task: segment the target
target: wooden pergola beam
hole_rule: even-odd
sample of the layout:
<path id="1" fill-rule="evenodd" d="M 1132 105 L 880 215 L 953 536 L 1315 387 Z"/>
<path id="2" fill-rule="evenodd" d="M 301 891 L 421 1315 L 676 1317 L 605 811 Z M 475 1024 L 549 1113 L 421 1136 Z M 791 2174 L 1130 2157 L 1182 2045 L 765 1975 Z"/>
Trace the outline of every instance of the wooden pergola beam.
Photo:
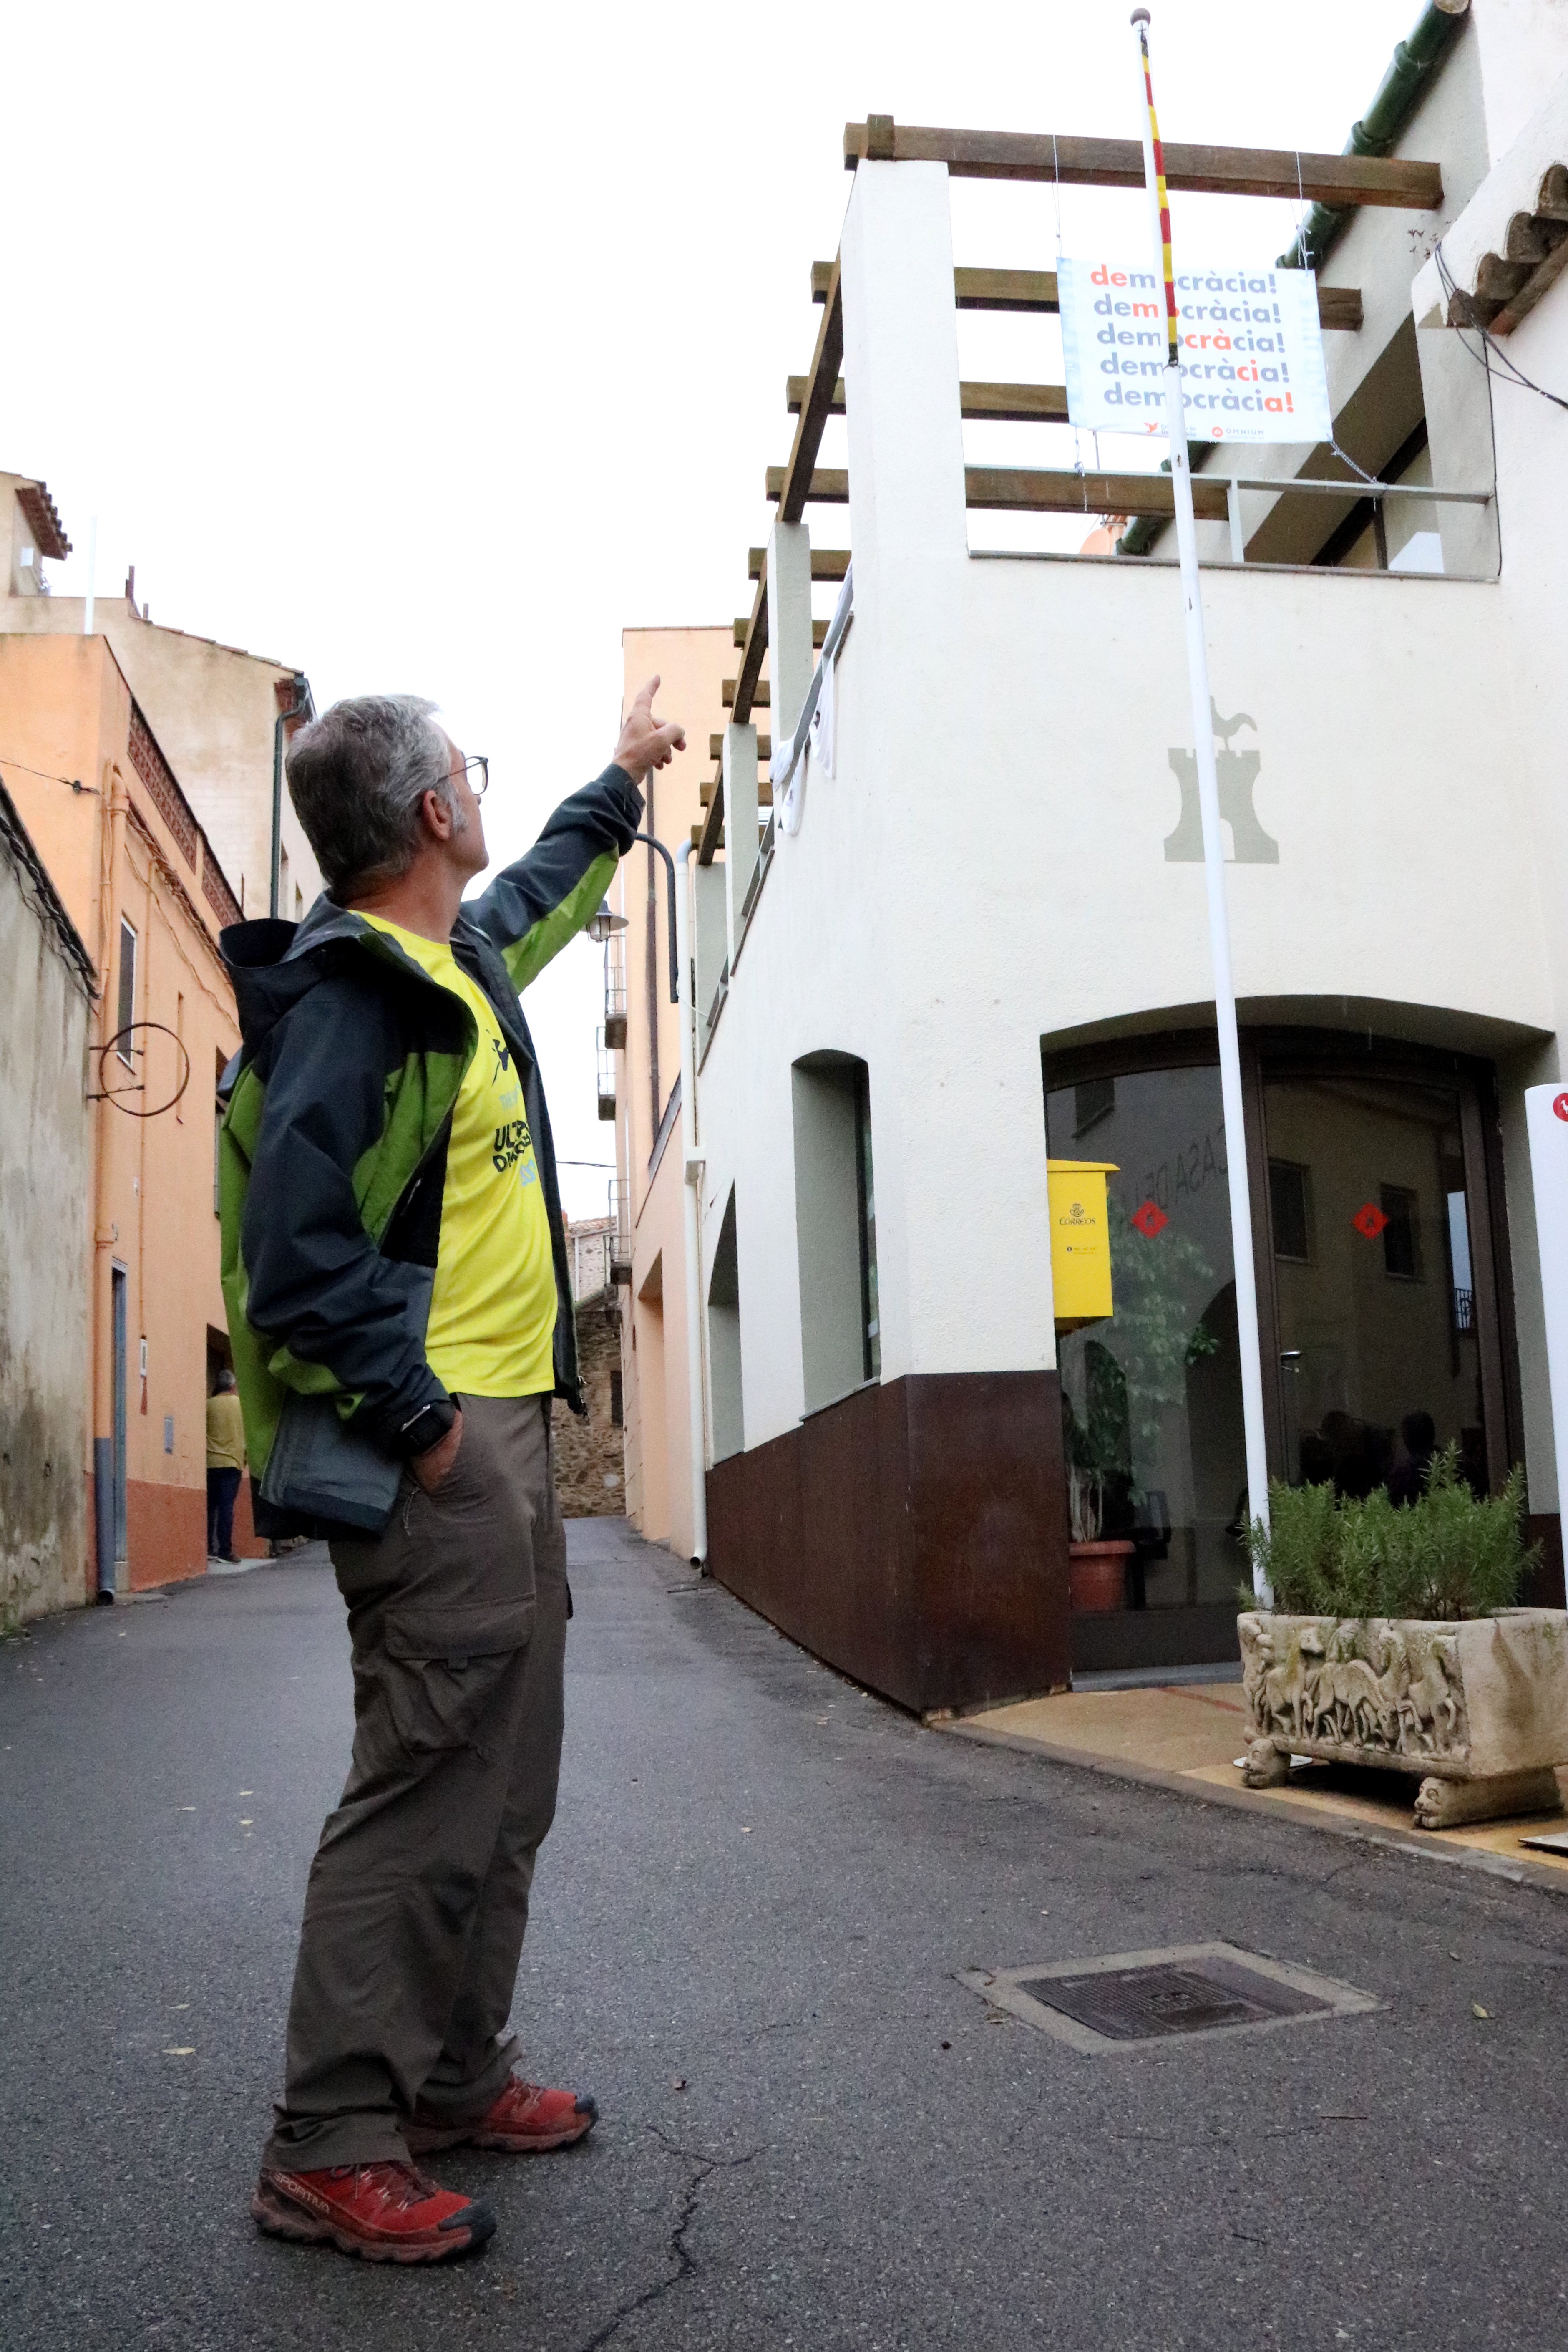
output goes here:
<path id="1" fill-rule="evenodd" d="M 692 836 L 698 864 L 705 866 L 710 865 L 716 850 L 725 845 L 723 826 L 725 798 L 721 775 L 716 782 L 702 827 L 693 827 Z"/>
<path id="2" fill-rule="evenodd" d="M 1167 185 L 1174 191 L 1270 196 L 1341 209 L 1366 205 L 1429 212 L 1440 206 L 1444 194 L 1439 165 L 1405 157 L 1334 154 L 1166 142 L 1164 151 Z M 853 171 L 862 159 L 942 163 L 956 177 L 1144 188 L 1145 166 L 1141 142 L 1128 139 L 988 131 L 896 125 L 890 117 L 870 117 L 866 122 L 845 124 L 844 165 Z"/>
<path id="3" fill-rule="evenodd" d="M 742 615 L 736 618 L 733 626 L 734 644 L 737 646 L 744 646 L 750 624 L 748 616 Z M 824 642 L 829 623 L 824 619 L 814 618 L 812 624 L 814 649 L 820 649 Z M 762 698 L 767 699 L 764 692 Z"/>
<path id="4" fill-rule="evenodd" d="M 722 761 L 724 738 L 722 732 L 713 732 L 709 740 L 709 756 L 716 761 Z M 771 746 L 769 737 L 759 734 L 758 745 L 758 755 L 759 763 L 766 764 L 771 760 Z M 744 723 L 737 720 L 734 723 Z"/>
<path id="5" fill-rule="evenodd" d="M 801 520 L 842 359 L 843 334 L 840 264 L 835 258 L 824 296 L 823 312 L 808 375 L 808 389 L 800 412 L 789 458 L 783 471 L 779 500 L 780 520 L 794 524 Z"/>
<path id="6" fill-rule="evenodd" d="M 758 571 L 754 602 L 742 646 L 741 658 L 735 685 L 734 708 L 736 723 L 745 723 L 748 719 L 760 677 L 762 661 L 768 645 L 768 603 L 765 551 L 764 561 Z"/>
<path id="7" fill-rule="evenodd" d="M 967 382 L 960 383 L 962 417 L 1007 421 L 1066 421 L 1068 415 L 1065 385 Z M 787 379 L 787 400 L 789 413 L 798 414 L 805 395 L 807 379 L 794 375 Z M 835 388 L 830 415 L 845 415 L 845 384 L 841 377 Z"/>
<path id="8" fill-rule="evenodd" d="M 763 678 L 755 688 L 752 698 L 752 709 L 764 709 L 770 707 L 770 689 L 768 681 Z M 733 708 L 738 681 L 733 677 L 721 681 L 721 705 L 727 709 Z"/>
<path id="9" fill-rule="evenodd" d="M 955 269 L 956 308 L 967 310 L 1040 314 L 1056 312 L 1060 308 L 1056 272 L 1042 270 L 958 268 Z M 1364 319 L 1361 289 L 1319 285 L 1318 291 L 1320 323 L 1324 331 L 1359 331 Z M 812 300 L 823 301 L 833 264 L 818 260 L 811 265 Z"/>
<path id="10" fill-rule="evenodd" d="M 712 778 L 699 784 L 699 803 L 706 810 L 709 808 L 716 795 L 722 795 L 723 787 L 722 768 L 719 768 Z M 759 774 L 758 790 L 759 807 L 768 808 L 772 807 L 772 791 L 770 778 Z"/>
<path id="11" fill-rule="evenodd" d="M 970 467 L 966 469 L 967 506 L 972 509 L 1174 517 L 1174 490 L 1170 476 L 1163 473 L 1122 474 Z M 1224 481 L 1196 475 L 1192 482 L 1195 515 L 1198 520 L 1226 520 L 1228 512 Z"/>
<path id="12" fill-rule="evenodd" d="M 811 577 L 813 581 L 841 582 L 846 575 L 851 559 L 850 551 L 842 549 L 812 549 L 811 553 Z M 753 547 L 748 551 L 748 578 L 755 581 L 761 577 L 766 557 L 766 549 Z"/>
<path id="13" fill-rule="evenodd" d="M 816 468 L 804 482 L 798 481 L 793 485 L 801 508 L 808 500 L 821 503 L 847 504 L 849 500 L 849 476 L 846 468 Z M 767 496 L 768 499 L 781 502 L 787 480 L 787 469 L 782 467 L 768 467 L 766 473 Z"/>
<path id="14" fill-rule="evenodd" d="M 966 468 L 967 507 L 990 510 L 1175 515 L 1171 478 L 1162 474 L 1080 473 L 1063 470 L 970 467 Z M 1195 513 L 1199 520 L 1225 520 L 1228 512 L 1224 481 L 1195 476 L 1193 482 Z M 850 479 L 846 469 L 818 469 L 811 478 L 806 496 L 817 503 L 848 503 Z M 768 469 L 768 495 L 777 499 L 782 485 L 782 468 Z"/>

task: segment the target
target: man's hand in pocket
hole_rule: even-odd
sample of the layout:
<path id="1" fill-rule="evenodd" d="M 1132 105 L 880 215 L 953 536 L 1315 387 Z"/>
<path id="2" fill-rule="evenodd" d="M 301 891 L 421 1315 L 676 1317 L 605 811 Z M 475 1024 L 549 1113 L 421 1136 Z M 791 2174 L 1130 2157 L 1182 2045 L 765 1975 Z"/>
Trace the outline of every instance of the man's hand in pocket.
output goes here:
<path id="1" fill-rule="evenodd" d="M 412 1474 L 421 1487 L 427 1493 L 434 1493 L 448 1475 L 458 1454 L 463 1436 L 463 1413 L 458 1406 L 452 1425 L 437 1444 L 411 1460 L 409 1465 Z"/>

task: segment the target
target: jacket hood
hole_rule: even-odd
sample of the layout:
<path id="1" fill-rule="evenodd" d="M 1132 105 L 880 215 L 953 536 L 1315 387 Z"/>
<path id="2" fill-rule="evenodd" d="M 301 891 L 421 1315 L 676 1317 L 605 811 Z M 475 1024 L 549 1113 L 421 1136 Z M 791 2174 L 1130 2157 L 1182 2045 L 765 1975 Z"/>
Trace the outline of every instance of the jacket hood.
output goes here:
<path id="1" fill-rule="evenodd" d="M 263 918 L 224 928 L 218 945 L 234 986 L 244 1047 L 253 1052 L 277 1022 L 321 980 L 329 961 L 314 951 L 346 940 L 358 940 L 371 929 L 359 915 L 341 908 L 323 893 L 299 923 Z"/>
<path id="2" fill-rule="evenodd" d="M 355 911 L 340 907 L 323 892 L 298 924 L 277 919 L 260 919 L 224 928 L 218 943 L 235 990 L 244 1049 L 253 1053 L 273 1026 L 324 977 L 335 960 L 320 950 L 367 942 L 378 956 L 391 959 L 419 982 L 429 984 L 429 974 L 406 957 L 401 946 Z M 488 944 L 485 934 L 460 910 L 452 936 L 483 950 Z"/>

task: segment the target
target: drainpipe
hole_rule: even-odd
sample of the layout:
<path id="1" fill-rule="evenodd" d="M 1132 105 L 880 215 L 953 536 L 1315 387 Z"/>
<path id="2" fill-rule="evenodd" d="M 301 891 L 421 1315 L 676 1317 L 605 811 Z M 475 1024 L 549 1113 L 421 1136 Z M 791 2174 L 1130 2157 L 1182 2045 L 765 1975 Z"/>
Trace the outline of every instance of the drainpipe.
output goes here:
<path id="1" fill-rule="evenodd" d="M 688 872 L 691 844 L 688 836 L 675 852 L 680 873 L 675 899 L 678 971 L 686 979 L 679 1002 L 684 1186 L 685 1267 L 693 1564 L 706 1566 L 707 1528 L 706 1495 L 706 1434 L 701 1318 L 702 1288 L 699 1198 L 706 1163 L 693 1153 L 696 1138 L 695 1034 L 693 1020 Z"/>
<path id="2" fill-rule="evenodd" d="M 94 1486 L 94 1546 L 98 1597 L 112 1601 L 117 1591 L 113 1422 L 113 1375 L 109 1323 L 112 1312 L 102 1293 L 103 1252 L 114 1248 L 118 1230 L 105 1221 L 110 1103 L 100 1098 L 94 1104 L 94 1244 L 92 1265 L 92 1457 Z M 116 1027 L 115 898 L 122 850 L 128 795 L 117 767 L 103 762 L 99 838 L 99 917 L 100 994 L 99 1051 L 107 1045 Z M 99 1415 L 107 1394 L 110 1435 L 98 1435 Z M 94 1089 L 102 1095 L 101 1078 Z"/>
<path id="3" fill-rule="evenodd" d="M 1386 156 L 1416 110 L 1469 11 L 1470 0 L 1430 0 L 1406 40 L 1397 44 L 1392 60 L 1364 116 L 1354 125 L 1343 152 L 1349 155 Z M 1315 202 L 1291 248 L 1278 258 L 1279 267 L 1317 268 L 1354 217 L 1354 208 L 1335 208 Z"/>
<path id="4" fill-rule="evenodd" d="M 280 711 L 276 719 L 272 795 L 269 900 L 269 915 L 276 920 L 279 915 L 284 733 L 290 723 L 311 714 L 311 700 L 308 682 L 301 673 L 293 677 L 294 705 L 287 712 Z"/>

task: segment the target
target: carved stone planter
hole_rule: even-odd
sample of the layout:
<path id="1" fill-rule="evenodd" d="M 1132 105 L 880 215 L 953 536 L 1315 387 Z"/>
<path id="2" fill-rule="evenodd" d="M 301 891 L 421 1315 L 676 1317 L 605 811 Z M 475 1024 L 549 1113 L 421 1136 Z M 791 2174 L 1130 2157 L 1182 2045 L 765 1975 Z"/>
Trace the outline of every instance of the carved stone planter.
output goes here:
<path id="1" fill-rule="evenodd" d="M 1256 1788 L 1284 1783 L 1292 1753 L 1423 1776 L 1415 1804 L 1417 1826 L 1435 1829 L 1511 1814 L 1558 1809 L 1562 1800 L 1552 1767 L 1568 1761 L 1568 1611 L 1516 1609 L 1466 1622 L 1354 1620 L 1247 1612 L 1238 1619 L 1249 1717 L 1244 1784 Z"/>

